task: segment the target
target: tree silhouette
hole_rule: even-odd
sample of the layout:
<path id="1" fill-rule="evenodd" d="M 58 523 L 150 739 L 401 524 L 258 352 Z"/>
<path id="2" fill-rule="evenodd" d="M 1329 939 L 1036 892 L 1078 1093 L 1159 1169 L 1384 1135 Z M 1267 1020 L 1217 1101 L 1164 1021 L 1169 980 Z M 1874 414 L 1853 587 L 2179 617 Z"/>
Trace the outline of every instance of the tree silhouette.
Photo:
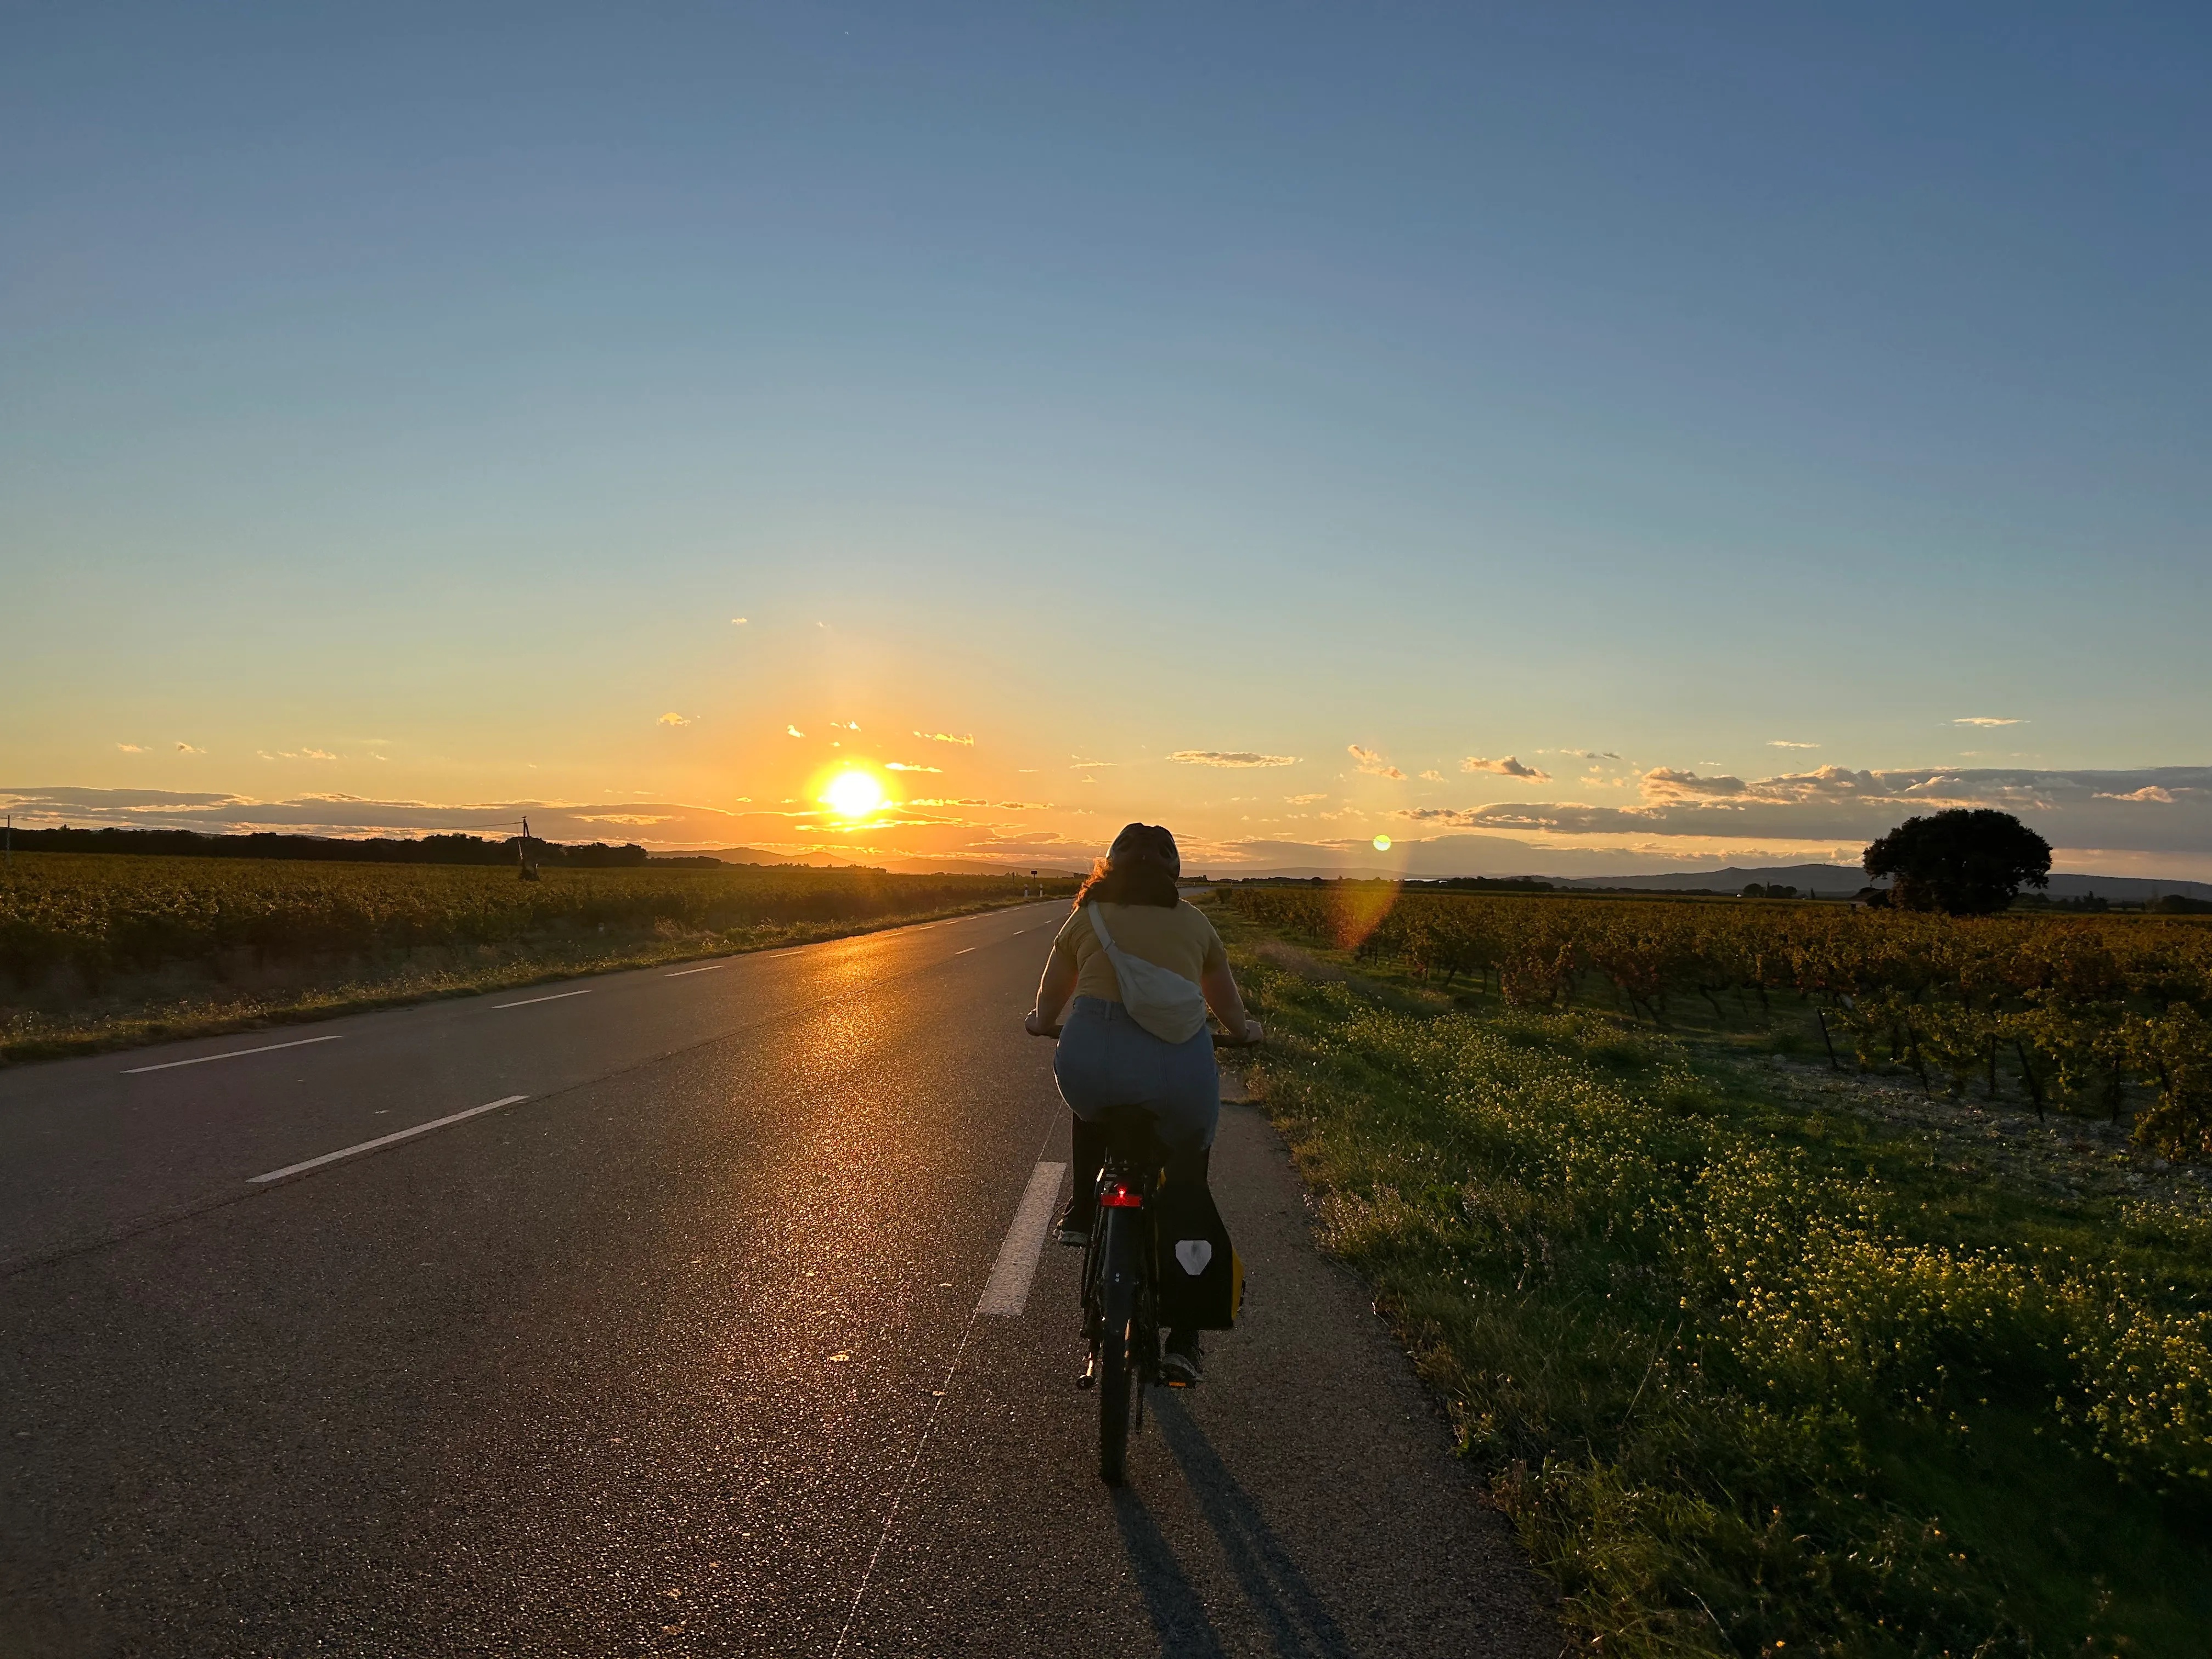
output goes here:
<path id="1" fill-rule="evenodd" d="M 2048 842 L 2011 814 L 1992 809 L 1951 809 L 1927 817 L 1912 817 L 1868 847 L 1863 861 L 1869 876 L 1894 878 L 1889 902 L 1901 908 L 1963 915 L 1988 914 L 2005 908 L 2022 885 L 2047 886 L 2051 855 Z"/>

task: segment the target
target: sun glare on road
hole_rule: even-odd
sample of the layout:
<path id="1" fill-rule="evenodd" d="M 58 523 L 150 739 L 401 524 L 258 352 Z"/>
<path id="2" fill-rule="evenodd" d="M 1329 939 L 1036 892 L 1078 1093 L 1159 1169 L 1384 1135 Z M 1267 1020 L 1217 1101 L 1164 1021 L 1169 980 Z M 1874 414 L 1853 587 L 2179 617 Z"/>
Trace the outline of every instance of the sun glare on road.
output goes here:
<path id="1" fill-rule="evenodd" d="M 820 799 L 841 817 L 856 820 L 872 816 L 885 805 L 886 795 L 880 783 L 868 773 L 854 770 L 839 774 L 826 787 Z"/>

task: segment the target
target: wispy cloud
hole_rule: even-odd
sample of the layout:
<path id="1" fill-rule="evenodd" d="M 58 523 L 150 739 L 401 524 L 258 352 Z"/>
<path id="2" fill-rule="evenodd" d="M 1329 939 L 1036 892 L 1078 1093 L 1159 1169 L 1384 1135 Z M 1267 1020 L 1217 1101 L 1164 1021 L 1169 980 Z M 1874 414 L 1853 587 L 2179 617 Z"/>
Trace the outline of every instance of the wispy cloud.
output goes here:
<path id="1" fill-rule="evenodd" d="M 206 750 L 185 742 L 179 741 L 175 744 L 175 750 L 179 752 L 198 755 L 204 754 Z"/>
<path id="2" fill-rule="evenodd" d="M 674 711 L 669 711 L 658 717 L 656 724 L 671 727 L 680 727 L 694 723 L 696 717 L 685 715 Z"/>
<path id="3" fill-rule="evenodd" d="M 1815 750 L 1820 746 L 1818 743 L 1802 742 L 1776 739 L 1768 741 L 1766 746 L 1791 750 Z"/>
<path id="4" fill-rule="evenodd" d="M 118 743 L 115 746 L 118 750 L 127 753 L 140 753 L 148 752 L 146 746 L 130 743 Z"/>
<path id="5" fill-rule="evenodd" d="M 1171 752 L 1168 757 L 1172 762 L 1230 769 L 1282 767 L 1299 763 L 1297 757 L 1272 755 L 1249 751 L 1221 751 L 1186 750 Z"/>
<path id="6" fill-rule="evenodd" d="M 1424 770 L 1418 775 L 1420 779 L 1424 781 L 1441 782 L 1444 781 L 1443 775 L 1440 771 L 1431 769 Z"/>
<path id="7" fill-rule="evenodd" d="M 925 764 L 895 762 L 885 763 L 885 769 L 895 772 L 937 774 L 941 772 L 941 768 Z"/>
<path id="8" fill-rule="evenodd" d="M 911 735 L 928 741 L 972 747 L 976 741 L 972 734 L 958 735 L 939 732 L 923 732 L 916 730 Z"/>
<path id="9" fill-rule="evenodd" d="M 1554 752 L 1571 756 L 1586 760 L 1620 760 L 1623 757 L 1613 751 L 1597 751 L 1577 749 L 1567 749 L 1559 750 L 1541 752 Z"/>
<path id="10" fill-rule="evenodd" d="M 731 625 L 741 626 L 748 624 L 750 618 L 743 617 L 731 617 Z"/>
<path id="11" fill-rule="evenodd" d="M 1551 775 L 1520 762 L 1516 757 L 1510 756 L 1497 759 L 1470 757 L 1461 761 L 1460 770 L 1468 773 L 1487 773 L 1535 781 L 1550 781 Z"/>
<path id="12" fill-rule="evenodd" d="M 793 725 L 787 724 L 787 736 L 796 738 L 804 738 L 806 734 Z"/>
<path id="13" fill-rule="evenodd" d="M 1982 727 L 2000 727 L 2027 723 L 2024 719 L 1982 716 L 1954 718 L 1951 723 L 1959 725 Z"/>
<path id="14" fill-rule="evenodd" d="M 2155 786 L 2147 786 L 2124 793 L 2099 793 L 2097 799 L 2142 803 L 2176 804 L 2179 799 L 2176 794 L 2167 788 Z"/>
<path id="15" fill-rule="evenodd" d="M 1407 774 L 1391 763 L 1382 754 L 1355 743 L 1347 745 L 1347 751 L 1354 759 L 1358 773 L 1395 781 L 1403 781 Z"/>
<path id="16" fill-rule="evenodd" d="M 1286 803 L 1296 805 L 1307 805 L 1324 800 L 1329 797 L 1324 793 L 1317 793 L 1296 795 L 1284 798 Z"/>

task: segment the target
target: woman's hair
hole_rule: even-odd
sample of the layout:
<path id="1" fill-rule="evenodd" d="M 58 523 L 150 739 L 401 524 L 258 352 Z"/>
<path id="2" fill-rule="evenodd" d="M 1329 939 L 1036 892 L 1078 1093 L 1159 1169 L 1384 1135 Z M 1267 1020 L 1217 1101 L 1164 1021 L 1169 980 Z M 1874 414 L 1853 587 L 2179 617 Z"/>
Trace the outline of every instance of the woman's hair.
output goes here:
<path id="1" fill-rule="evenodd" d="M 1105 859 L 1098 860 L 1073 902 L 1077 909 L 1091 902 L 1173 908 L 1180 902 L 1177 884 L 1181 860 L 1172 835 L 1164 827 L 1133 822 L 1118 834 Z"/>

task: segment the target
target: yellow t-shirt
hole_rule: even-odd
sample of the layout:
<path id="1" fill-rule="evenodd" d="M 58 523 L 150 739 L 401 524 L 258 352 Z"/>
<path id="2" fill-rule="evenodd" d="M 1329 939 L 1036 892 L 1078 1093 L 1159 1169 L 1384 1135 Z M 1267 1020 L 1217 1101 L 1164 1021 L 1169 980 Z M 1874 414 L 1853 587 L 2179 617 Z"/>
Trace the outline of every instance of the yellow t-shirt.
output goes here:
<path id="1" fill-rule="evenodd" d="M 1209 918 L 1186 901 L 1174 906 L 1100 904 L 1109 932 L 1118 947 L 1133 956 L 1197 981 L 1205 971 L 1226 965 L 1225 950 Z M 1085 906 L 1074 910 L 1054 939 L 1053 951 L 1077 963 L 1079 974 L 1076 994 L 1120 1003 L 1122 999 L 1110 959 L 1098 941 Z"/>

